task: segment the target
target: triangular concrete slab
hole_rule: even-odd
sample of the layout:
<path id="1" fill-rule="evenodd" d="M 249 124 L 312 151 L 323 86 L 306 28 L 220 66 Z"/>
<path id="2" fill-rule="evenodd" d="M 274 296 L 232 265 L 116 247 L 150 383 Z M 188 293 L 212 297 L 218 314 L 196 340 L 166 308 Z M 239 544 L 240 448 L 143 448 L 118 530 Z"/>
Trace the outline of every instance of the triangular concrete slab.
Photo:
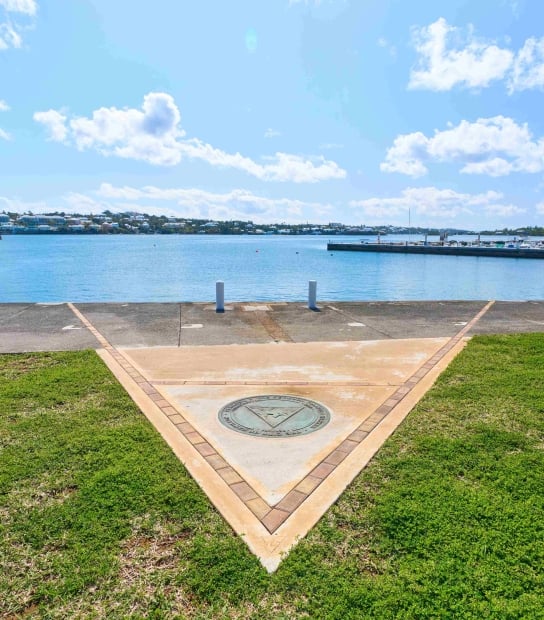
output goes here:
<path id="1" fill-rule="evenodd" d="M 452 338 L 313 343 L 272 343 L 264 345 L 235 345 L 219 347 L 190 347 L 117 350 L 72 303 L 69 307 L 103 346 L 97 352 L 214 504 L 269 572 L 274 571 L 293 545 L 305 535 L 368 462 L 466 342 L 465 336 L 494 303 L 490 302 Z M 324 402 L 331 412 L 329 423 L 295 443 L 300 437 L 247 438 L 220 424 L 217 419 L 218 412 L 241 395 L 245 401 L 251 394 L 261 396 L 273 393 Z"/>
<path id="2" fill-rule="evenodd" d="M 431 339 L 335 343 L 294 343 L 123 350 L 125 356 L 155 388 L 243 479 L 269 506 L 274 506 L 344 441 L 415 372 L 447 342 L 447 338 Z M 218 412 L 232 401 L 271 393 L 300 397 L 321 403 L 331 412 L 331 420 L 324 428 L 310 434 L 296 437 L 274 438 L 242 434 L 227 428 L 219 421 Z"/>
<path id="3" fill-rule="evenodd" d="M 129 393 L 180 458 L 222 514 L 270 572 L 275 570 L 284 555 L 315 523 L 363 467 L 431 384 L 442 366 L 463 344 L 461 339 L 435 338 L 429 339 L 340 343 L 287 343 L 263 345 L 106 350 L 99 352 Z M 263 394 L 289 395 L 309 399 L 326 407 L 331 415 L 329 423 L 317 431 L 303 436 L 275 438 L 248 436 L 226 427 L 218 419 L 218 411 L 233 401 Z"/>

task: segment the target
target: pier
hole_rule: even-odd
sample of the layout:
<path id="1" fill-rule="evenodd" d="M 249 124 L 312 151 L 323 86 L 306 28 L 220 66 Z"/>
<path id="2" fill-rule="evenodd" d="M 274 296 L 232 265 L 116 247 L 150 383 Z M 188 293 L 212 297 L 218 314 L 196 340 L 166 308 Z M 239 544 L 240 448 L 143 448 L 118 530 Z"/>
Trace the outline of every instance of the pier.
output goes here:
<path id="1" fill-rule="evenodd" d="M 440 245 L 400 243 L 329 243 L 327 245 L 327 251 L 347 251 L 393 253 L 402 254 L 429 254 L 433 255 L 514 258 L 544 259 L 544 248 L 531 247 L 527 248 L 517 247 L 511 248 L 507 247 L 466 245 Z"/>

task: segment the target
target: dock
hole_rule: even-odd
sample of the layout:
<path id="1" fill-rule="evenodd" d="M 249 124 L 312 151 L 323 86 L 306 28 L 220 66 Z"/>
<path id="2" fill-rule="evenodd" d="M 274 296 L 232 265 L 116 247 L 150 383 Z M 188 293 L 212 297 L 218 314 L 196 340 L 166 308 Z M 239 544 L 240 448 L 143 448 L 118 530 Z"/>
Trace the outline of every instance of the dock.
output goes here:
<path id="1" fill-rule="evenodd" d="M 383 253 L 436 255 L 451 256 L 494 257 L 505 258 L 544 259 L 544 248 L 526 248 L 516 247 L 512 248 L 492 246 L 460 245 L 440 245 L 400 243 L 329 243 L 327 245 L 327 251 L 349 251 Z"/>

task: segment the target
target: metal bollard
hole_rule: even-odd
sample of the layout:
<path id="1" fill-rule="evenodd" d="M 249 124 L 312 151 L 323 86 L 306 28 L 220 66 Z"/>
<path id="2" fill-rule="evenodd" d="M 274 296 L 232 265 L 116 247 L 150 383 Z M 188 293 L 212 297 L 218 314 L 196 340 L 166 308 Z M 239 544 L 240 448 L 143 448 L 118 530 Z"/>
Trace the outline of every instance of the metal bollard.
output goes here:
<path id="1" fill-rule="evenodd" d="M 317 304 L 316 300 L 317 296 L 317 281 L 311 280 L 309 283 L 308 304 L 308 308 L 312 310 L 317 310 Z"/>
<path id="2" fill-rule="evenodd" d="M 216 281 L 216 312 L 220 313 L 224 312 L 224 281 Z"/>

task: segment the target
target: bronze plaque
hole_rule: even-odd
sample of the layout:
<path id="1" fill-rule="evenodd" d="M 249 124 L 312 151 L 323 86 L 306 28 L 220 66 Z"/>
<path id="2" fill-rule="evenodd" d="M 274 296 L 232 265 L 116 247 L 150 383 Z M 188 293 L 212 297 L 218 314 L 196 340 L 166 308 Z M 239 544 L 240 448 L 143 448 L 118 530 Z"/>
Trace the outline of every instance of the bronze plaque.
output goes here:
<path id="1" fill-rule="evenodd" d="M 322 429 L 330 420 L 330 412 L 326 407 L 314 401 L 300 397 L 287 395 L 264 395 L 244 398 L 232 402 L 224 406 L 219 412 L 219 419 L 225 427 L 250 436 L 279 438 L 304 435 Z"/>

